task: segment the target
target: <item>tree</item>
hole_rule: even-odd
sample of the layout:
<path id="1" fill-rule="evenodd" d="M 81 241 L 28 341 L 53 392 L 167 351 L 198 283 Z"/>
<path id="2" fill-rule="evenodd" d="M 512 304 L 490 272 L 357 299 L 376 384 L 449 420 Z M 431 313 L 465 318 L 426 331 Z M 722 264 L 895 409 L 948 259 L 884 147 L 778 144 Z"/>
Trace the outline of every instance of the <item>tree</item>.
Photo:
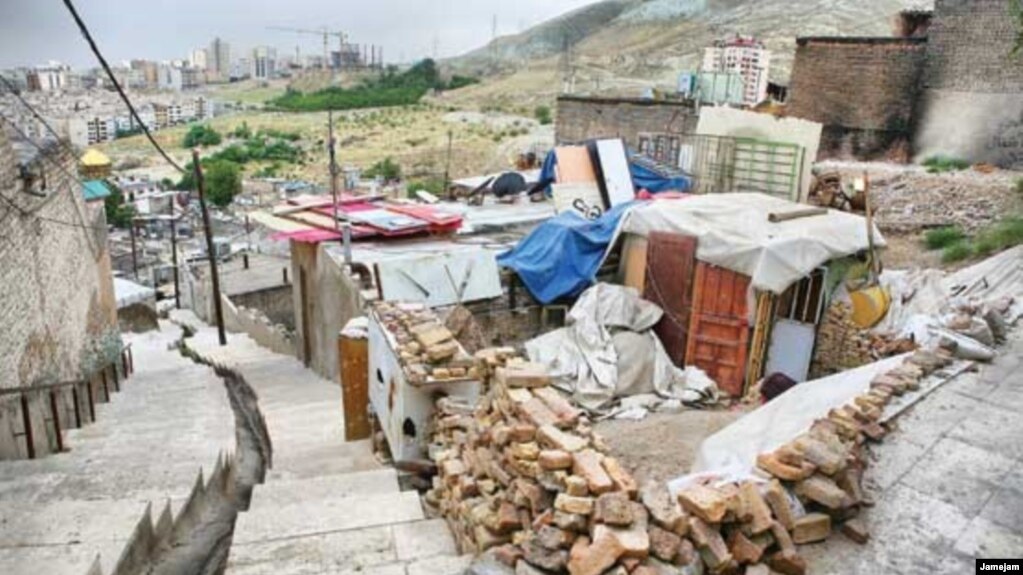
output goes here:
<path id="1" fill-rule="evenodd" d="M 217 131 L 210 127 L 201 124 L 192 126 L 186 134 L 182 144 L 184 148 L 190 148 L 198 146 L 214 146 L 219 145 L 222 141 L 222 137 Z"/>
<path id="2" fill-rule="evenodd" d="M 104 206 L 107 222 L 117 228 L 125 229 L 129 227 L 135 215 L 135 210 L 133 205 L 125 204 L 122 190 L 111 182 L 106 182 L 107 186 L 111 192 L 104 200 Z"/>
<path id="3" fill-rule="evenodd" d="M 227 161 L 216 161 L 204 166 L 204 178 L 206 186 L 206 196 L 215 206 L 224 207 L 230 204 L 236 195 L 242 191 L 240 169 L 237 164 Z"/>

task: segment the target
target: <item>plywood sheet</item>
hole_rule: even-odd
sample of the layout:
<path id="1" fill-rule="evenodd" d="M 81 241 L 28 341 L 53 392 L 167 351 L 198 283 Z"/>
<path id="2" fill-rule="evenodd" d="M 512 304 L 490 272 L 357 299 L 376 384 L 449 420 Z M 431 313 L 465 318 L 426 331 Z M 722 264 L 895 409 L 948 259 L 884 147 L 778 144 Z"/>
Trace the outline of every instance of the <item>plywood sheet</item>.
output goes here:
<path id="1" fill-rule="evenodd" d="M 557 183 L 597 183 L 597 176 L 587 148 L 583 146 L 565 146 L 554 149 L 557 161 Z"/>

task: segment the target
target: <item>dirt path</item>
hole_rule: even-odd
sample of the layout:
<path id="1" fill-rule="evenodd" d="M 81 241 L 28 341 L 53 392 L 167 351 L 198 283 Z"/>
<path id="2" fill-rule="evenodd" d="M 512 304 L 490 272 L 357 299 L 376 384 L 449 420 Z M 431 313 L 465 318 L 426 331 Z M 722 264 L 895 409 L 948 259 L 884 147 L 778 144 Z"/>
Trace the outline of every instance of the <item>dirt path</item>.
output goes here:
<path id="1" fill-rule="evenodd" d="M 650 480 L 661 481 L 671 480 L 688 472 L 695 458 L 696 451 L 702 440 L 728 425 L 743 415 L 743 410 L 692 410 L 676 414 L 653 414 L 640 421 L 609 420 L 595 424 L 595 430 L 601 434 L 609 444 L 612 454 L 630 470 L 641 485 Z"/>

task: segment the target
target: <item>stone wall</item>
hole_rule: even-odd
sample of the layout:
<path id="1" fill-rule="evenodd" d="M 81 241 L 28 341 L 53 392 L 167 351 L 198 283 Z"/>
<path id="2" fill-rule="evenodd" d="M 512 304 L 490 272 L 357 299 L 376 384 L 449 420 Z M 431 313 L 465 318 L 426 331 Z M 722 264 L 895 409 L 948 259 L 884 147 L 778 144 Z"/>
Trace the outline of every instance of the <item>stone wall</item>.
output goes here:
<path id="1" fill-rule="evenodd" d="M 296 328 L 292 286 L 289 284 L 241 294 L 231 295 L 231 300 L 237 306 L 260 311 L 275 324 L 279 324 L 291 330 Z"/>
<path id="2" fill-rule="evenodd" d="M 799 38 L 797 44 L 788 107 L 788 115 L 822 123 L 825 127 L 818 159 L 841 158 L 906 160 L 916 116 L 916 105 L 920 82 L 924 69 L 927 41 L 921 38 Z"/>
<path id="3" fill-rule="evenodd" d="M 561 143 L 581 142 L 588 139 L 606 137 L 622 137 L 629 146 L 638 147 L 638 135 L 645 132 L 660 133 L 691 133 L 695 131 L 697 119 L 696 111 L 690 103 L 636 99 L 620 99 L 566 96 L 560 96 L 557 102 L 556 129 L 556 142 Z"/>
<path id="4" fill-rule="evenodd" d="M 79 184 L 69 176 L 76 171 L 76 157 L 56 147 L 45 152 L 50 160 L 37 155 L 35 170 L 44 169 L 47 185 L 44 198 L 23 193 L 15 152 L 4 133 L 0 129 L 0 193 L 5 199 L 0 205 L 0 314 L 0 389 L 75 380 L 118 357 L 120 346 L 106 240 L 106 223 L 103 211 L 86 205 Z M 22 424 L 18 415 L 17 395 L 0 401 L 0 458 L 21 457 L 23 446 L 13 438 L 21 433 Z M 37 452 L 44 451 L 46 441 L 36 439 Z M 67 173 L 56 168 L 57 163 L 63 165 Z"/>
<path id="5" fill-rule="evenodd" d="M 916 139 L 916 150 L 920 159 L 937 154 L 945 154 L 964 158 L 971 161 L 985 161 L 1008 167 L 1023 168 L 1023 55 L 1012 57 L 1010 53 L 1019 32 L 1019 24 L 1009 12 L 1010 0 L 936 0 L 934 17 L 929 33 L 928 61 L 924 78 L 926 88 L 922 103 L 923 113 Z"/>

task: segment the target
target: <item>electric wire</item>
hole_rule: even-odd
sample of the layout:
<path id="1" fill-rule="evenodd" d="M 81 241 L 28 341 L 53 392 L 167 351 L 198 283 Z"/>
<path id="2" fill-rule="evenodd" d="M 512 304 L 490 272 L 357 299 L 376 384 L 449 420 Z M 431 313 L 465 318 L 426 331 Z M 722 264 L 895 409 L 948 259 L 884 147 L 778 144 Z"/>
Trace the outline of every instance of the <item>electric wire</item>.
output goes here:
<path id="1" fill-rule="evenodd" d="M 83 36 L 121 98 L 128 108 L 130 113 L 152 145 L 168 163 L 181 173 L 186 173 L 185 169 L 172 159 L 164 149 L 158 144 L 118 81 L 109 65 L 99 49 L 86 25 L 79 15 L 71 0 L 62 0 L 67 8 Z"/>

